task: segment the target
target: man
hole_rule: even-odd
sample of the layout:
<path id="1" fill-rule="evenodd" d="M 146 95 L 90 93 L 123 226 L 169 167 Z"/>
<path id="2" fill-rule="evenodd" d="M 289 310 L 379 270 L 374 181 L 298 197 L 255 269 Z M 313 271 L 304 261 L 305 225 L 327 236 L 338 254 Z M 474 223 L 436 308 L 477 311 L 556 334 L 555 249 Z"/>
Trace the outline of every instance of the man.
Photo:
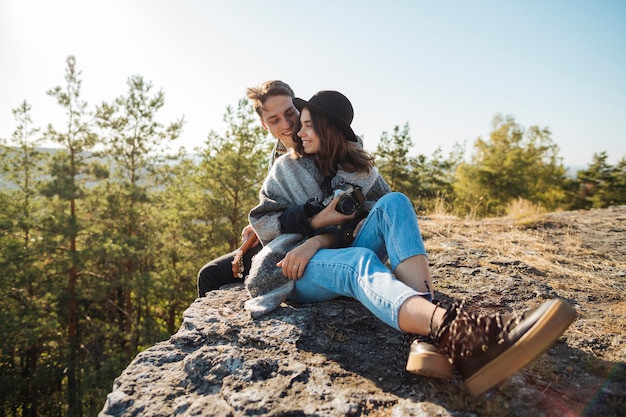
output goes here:
<path id="1" fill-rule="evenodd" d="M 294 93 L 289 85 L 279 80 L 270 80 L 257 87 L 248 88 L 247 95 L 251 101 L 254 109 L 259 116 L 261 124 L 265 130 L 269 131 L 277 141 L 275 146 L 270 156 L 269 167 L 273 164 L 274 160 L 285 153 L 295 145 L 292 138 L 293 129 L 297 125 L 299 114 L 293 103 Z M 204 297 L 206 293 L 227 284 L 243 282 L 242 280 L 233 276 L 232 264 L 237 254 L 237 250 L 211 261 L 202 267 L 198 274 L 197 281 L 198 297 Z M 244 271 L 249 271 L 252 257 L 262 248 L 258 243 L 246 251 L 243 256 L 243 263 Z M 242 238 L 244 242 L 254 237 L 254 232 L 249 224 L 242 230 Z"/>

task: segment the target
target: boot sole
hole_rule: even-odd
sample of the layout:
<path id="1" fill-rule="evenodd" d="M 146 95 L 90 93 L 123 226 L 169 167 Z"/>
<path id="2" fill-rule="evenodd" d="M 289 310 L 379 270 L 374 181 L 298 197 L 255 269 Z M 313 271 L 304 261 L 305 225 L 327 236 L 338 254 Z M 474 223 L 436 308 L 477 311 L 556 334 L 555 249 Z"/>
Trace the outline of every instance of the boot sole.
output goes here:
<path id="1" fill-rule="evenodd" d="M 410 354 L 407 362 L 406 369 L 410 373 L 433 378 L 444 379 L 453 379 L 454 369 L 452 365 L 444 355 L 430 352 L 421 352 L 417 354 Z"/>
<path id="2" fill-rule="evenodd" d="M 478 396 L 500 383 L 525 366 L 549 349 L 576 318 L 576 312 L 570 304 L 560 299 L 552 300 L 552 304 L 541 317 L 521 338 L 505 351 L 470 377 L 466 379 L 465 383 L 471 395 Z"/>

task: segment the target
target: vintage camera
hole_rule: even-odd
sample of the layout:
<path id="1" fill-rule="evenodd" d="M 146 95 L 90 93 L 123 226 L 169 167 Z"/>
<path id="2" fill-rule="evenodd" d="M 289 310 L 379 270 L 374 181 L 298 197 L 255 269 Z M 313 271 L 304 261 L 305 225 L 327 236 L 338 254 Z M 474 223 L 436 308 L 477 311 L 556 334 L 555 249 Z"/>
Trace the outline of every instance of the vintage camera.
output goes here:
<path id="1" fill-rule="evenodd" d="M 336 211 L 345 215 L 350 215 L 354 213 L 360 205 L 366 201 L 360 186 L 349 184 L 346 184 L 335 190 L 335 197 L 340 196 L 340 198 L 335 208 Z"/>

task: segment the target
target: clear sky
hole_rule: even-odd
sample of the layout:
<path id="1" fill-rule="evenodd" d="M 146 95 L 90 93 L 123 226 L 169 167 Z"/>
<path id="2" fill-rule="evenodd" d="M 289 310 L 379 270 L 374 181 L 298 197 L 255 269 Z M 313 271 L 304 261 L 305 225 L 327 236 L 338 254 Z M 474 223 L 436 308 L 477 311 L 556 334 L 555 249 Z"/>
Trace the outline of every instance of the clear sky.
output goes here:
<path id="1" fill-rule="evenodd" d="M 476 137 L 488 138 L 494 114 L 512 115 L 521 126 L 549 127 L 567 166 L 588 166 L 594 153 L 606 151 L 612 164 L 626 154 L 626 0 L 425 1 L 421 0 L 323 0 L 298 2 L 291 0 L 92 0 L 0 0 L 0 137 L 9 138 L 16 126 L 11 110 L 26 99 L 32 106 L 33 123 L 42 127 L 49 123 L 60 129 L 64 120 L 62 110 L 45 92 L 58 85 L 63 86 L 67 55 L 74 55 L 83 80 L 82 97 L 92 106 L 127 93 L 127 77 L 139 74 L 165 92 L 165 106 L 156 117 L 165 124 L 184 116 L 187 121 L 179 144 L 190 150 L 202 144 L 210 130 L 224 133 L 224 110 L 245 96 L 245 88 L 273 78 L 288 82 L 299 96 L 308 100 L 317 90 L 336 89 L 350 98 L 355 109 L 354 130 L 364 137 L 366 148 L 373 152 L 382 132 L 408 122 L 415 147 L 414 152 L 429 155 L 440 146 L 446 155 L 456 143 L 466 142 L 469 152 Z"/>

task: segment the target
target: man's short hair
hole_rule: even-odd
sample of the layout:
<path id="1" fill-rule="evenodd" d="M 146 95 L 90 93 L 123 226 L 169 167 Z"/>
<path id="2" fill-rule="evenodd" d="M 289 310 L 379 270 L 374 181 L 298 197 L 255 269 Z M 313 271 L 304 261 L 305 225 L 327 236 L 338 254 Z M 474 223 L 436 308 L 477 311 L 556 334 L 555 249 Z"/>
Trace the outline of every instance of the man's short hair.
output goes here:
<path id="1" fill-rule="evenodd" d="M 293 98 L 296 96 L 290 86 L 284 82 L 279 80 L 269 80 L 257 87 L 251 87 L 247 89 L 247 96 L 251 101 L 254 109 L 259 116 L 262 117 L 262 107 L 266 100 L 274 96 L 287 95 Z"/>

